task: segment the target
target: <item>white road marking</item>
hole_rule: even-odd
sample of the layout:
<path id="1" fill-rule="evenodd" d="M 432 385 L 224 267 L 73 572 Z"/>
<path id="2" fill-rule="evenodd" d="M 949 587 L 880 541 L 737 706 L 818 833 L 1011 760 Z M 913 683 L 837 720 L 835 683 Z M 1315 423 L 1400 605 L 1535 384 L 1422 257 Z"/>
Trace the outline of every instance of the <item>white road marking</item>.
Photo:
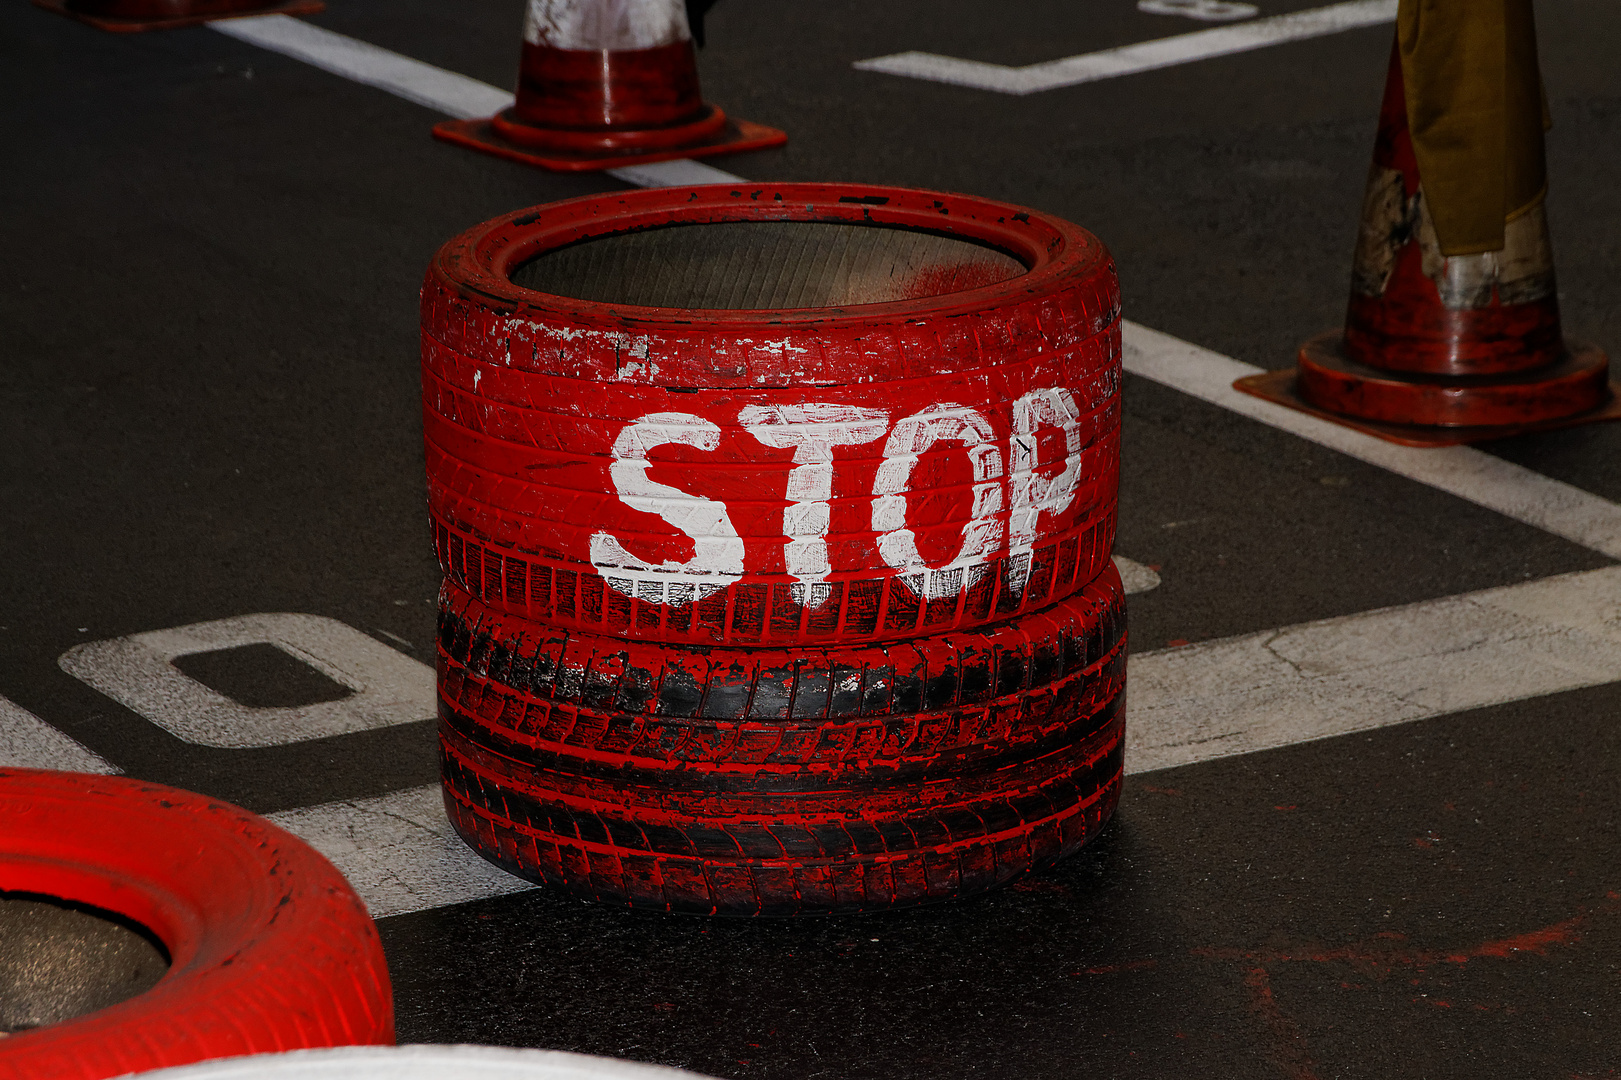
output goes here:
<path id="1" fill-rule="evenodd" d="M 336 75 L 377 88 L 460 120 L 491 116 L 514 104 L 511 92 L 288 16 L 274 14 L 212 21 L 208 25 L 220 33 L 309 64 Z M 695 160 L 678 160 L 606 170 L 617 179 L 641 188 L 740 182 L 742 178 Z"/>
<path id="2" fill-rule="evenodd" d="M 1021 96 L 1094 81 L 1134 74 L 1395 21 L 1398 0 L 1352 0 L 1342 3 L 1019 67 L 961 59 L 916 50 L 854 62 L 856 69 L 920 79 Z"/>
<path id="3" fill-rule="evenodd" d="M 1112 559 L 1121 576 L 1126 594 L 1131 595 L 1147 592 L 1156 588 L 1162 583 L 1159 574 L 1149 567 L 1115 554 Z"/>
<path id="4" fill-rule="evenodd" d="M 6 698 L 0 696 L 0 767 L 30 768 L 101 774 L 116 774 L 123 771 L 25 709 Z"/>
<path id="5" fill-rule="evenodd" d="M 87 643 L 72 648 L 58 659 L 62 669 L 181 739 L 197 745 L 235 749 L 272 746 L 429 719 L 437 714 L 434 670 L 335 619 L 296 613 L 255 614 Z M 269 644 L 306 663 L 353 692 L 342 699 L 295 707 L 249 707 L 232 700 L 178 670 L 170 661 L 184 655 L 228 649 L 252 644 Z"/>
<path id="6" fill-rule="evenodd" d="M 1126 771 L 1141 773 L 1399 724 L 1414 720 L 1621 681 L 1621 567 L 1609 567 L 1130 657 Z"/>
<path id="7" fill-rule="evenodd" d="M 209 22 L 211 28 L 223 34 L 304 62 L 350 80 L 369 85 L 461 120 L 489 116 L 514 104 L 512 93 L 280 13 Z"/>
<path id="8" fill-rule="evenodd" d="M 1621 559 L 1621 506 L 1562 482 L 1469 447 L 1415 448 L 1397 445 L 1354 430 L 1235 390 L 1232 382 L 1264 370 L 1129 321 L 1124 323 L 1124 366 L 1127 371 L 1350 456 L 1433 487 L 1616 559 Z"/>
<path id="9" fill-rule="evenodd" d="M 531 889 L 533 884 L 503 872 L 479 856 L 456 835 L 445 814 L 440 786 L 436 783 L 376 797 L 331 803 L 267 815 L 273 822 L 314 846 L 341 871 L 365 902 L 374 919 Z"/>
<path id="10" fill-rule="evenodd" d="M 608 174 L 623 182 L 646 188 L 693 186 L 732 183 L 749 183 L 745 178 L 693 159 L 677 159 L 668 161 L 629 166 L 606 170 Z"/>

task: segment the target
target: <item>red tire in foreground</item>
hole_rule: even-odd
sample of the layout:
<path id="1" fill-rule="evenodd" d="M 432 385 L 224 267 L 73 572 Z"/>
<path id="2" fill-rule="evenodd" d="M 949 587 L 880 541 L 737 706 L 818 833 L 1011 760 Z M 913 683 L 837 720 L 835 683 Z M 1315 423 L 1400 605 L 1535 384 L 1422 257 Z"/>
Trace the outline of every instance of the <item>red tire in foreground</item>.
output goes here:
<path id="1" fill-rule="evenodd" d="M 302 1047 L 394 1042 L 391 988 L 377 932 L 361 901 L 338 872 L 312 848 L 258 816 L 203 796 L 125 778 L 8 769 L 0 772 L 0 893 L 0 902 L 46 900 L 103 911 L 142 927 L 163 944 L 171 964 L 153 988 L 105 1008 L 0 1039 L 0 1080 L 93 1080 L 220 1057 Z"/>
<path id="2" fill-rule="evenodd" d="M 455 584 L 497 608 L 571 630 L 653 641 L 762 646 L 890 641 L 1005 621 L 1063 599 L 1102 573 L 1112 545 L 1118 485 L 1120 346 L 1118 285 L 1108 251 L 1079 226 L 1029 210 L 965 196 L 872 186 L 791 184 L 651 190 L 563 201 L 488 222 L 443 246 L 422 289 L 424 416 L 430 508 L 441 565 Z"/>
<path id="3" fill-rule="evenodd" d="M 1124 594 L 1113 566 L 1079 594 L 1006 627 L 915 639 L 894 646 L 793 651 L 697 649 L 548 634 L 448 592 L 442 610 L 439 660 L 442 770 L 448 817 L 471 847 L 510 872 L 594 900 L 637 907 L 722 915 L 787 915 L 861 911 L 924 903 L 977 892 L 1070 854 L 1091 838 L 1115 809 L 1122 773 L 1125 667 Z M 701 684 L 687 678 L 699 666 L 723 674 Z M 832 691 L 841 682 L 851 689 L 841 716 Z M 719 687 L 722 708 L 705 707 Z"/>

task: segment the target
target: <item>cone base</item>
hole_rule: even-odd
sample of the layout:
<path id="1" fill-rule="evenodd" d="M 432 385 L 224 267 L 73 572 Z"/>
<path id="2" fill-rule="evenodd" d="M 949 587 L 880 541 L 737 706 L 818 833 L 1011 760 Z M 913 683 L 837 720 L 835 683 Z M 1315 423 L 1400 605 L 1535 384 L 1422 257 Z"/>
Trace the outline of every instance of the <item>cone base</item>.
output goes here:
<path id="1" fill-rule="evenodd" d="M 1584 376 L 1597 391 L 1597 404 L 1583 411 L 1533 420 L 1526 419 L 1500 423 L 1409 423 L 1360 417 L 1332 411 L 1304 398 L 1300 391 L 1298 368 L 1264 373 L 1237 380 L 1233 385 L 1240 391 L 1396 444 L 1425 448 L 1459 445 L 1621 419 L 1621 377 L 1608 377 L 1608 357 L 1595 345 L 1567 340 L 1568 357 L 1561 365 L 1525 379 L 1407 380 L 1362 367 L 1377 382 L 1414 382 L 1434 388 L 1468 391 L 1478 384 L 1516 386 L 1522 395 L 1561 372 L 1568 378 L 1573 371 Z M 1319 358 L 1326 354 L 1339 364 L 1350 365 L 1339 350 L 1340 331 L 1314 337 L 1301 350 L 1303 360 L 1309 350 Z"/>
<path id="2" fill-rule="evenodd" d="M 518 144 L 502 137 L 493 127 L 490 119 L 441 122 L 433 128 L 433 135 L 440 140 L 518 162 L 557 171 L 590 171 L 687 158 L 697 158 L 780 146 L 787 142 L 787 134 L 781 130 L 729 117 L 721 130 L 682 145 L 612 151 L 594 150 L 542 149 Z"/>
<path id="3" fill-rule="evenodd" d="M 309 15 L 325 11 L 325 0 L 285 0 L 281 2 L 271 2 L 245 10 L 190 15 L 143 18 L 124 18 L 92 14 L 72 9 L 64 0 L 33 0 L 34 6 L 63 15 L 107 32 L 118 33 L 130 33 L 187 27 L 220 20 L 269 14 Z"/>

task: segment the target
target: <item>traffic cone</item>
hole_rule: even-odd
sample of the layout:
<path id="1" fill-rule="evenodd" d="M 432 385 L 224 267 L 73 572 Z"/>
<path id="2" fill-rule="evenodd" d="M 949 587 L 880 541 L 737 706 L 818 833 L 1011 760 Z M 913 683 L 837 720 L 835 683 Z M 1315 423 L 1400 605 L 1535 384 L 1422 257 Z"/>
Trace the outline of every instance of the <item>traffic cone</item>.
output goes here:
<path id="1" fill-rule="evenodd" d="M 32 0 L 36 6 L 64 15 L 108 32 L 125 33 L 185 27 L 225 18 L 267 14 L 309 15 L 325 10 L 324 0 L 144 0 Z"/>
<path id="2" fill-rule="evenodd" d="M 695 50 L 683 0 L 529 0 L 515 105 L 489 119 L 442 122 L 433 129 L 437 138 L 506 158 L 555 170 L 580 171 L 765 148 L 786 143 L 785 132 L 728 116 L 700 96 Z"/>
<path id="3" fill-rule="evenodd" d="M 1495 27 L 1470 0 L 1442 0 L 1423 7 L 1405 0 L 1393 49 L 1353 265 L 1351 295 L 1344 330 L 1318 335 L 1302 345 L 1295 370 L 1240 379 L 1234 387 L 1410 445 L 1448 445 L 1620 417 L 1604 351 L 1562 336 L 1544 202 L 1543 111 L 1528 0 L 1508 0 Z M 1496 91 L 1501 130 L 1481 121 L 1479 103 Z M 1469 67 L 1469 51 L 1486 52 L 1495 40 L 1497 68 Z M 1409 118 L 1423 125 L 1416 141 Z"/>

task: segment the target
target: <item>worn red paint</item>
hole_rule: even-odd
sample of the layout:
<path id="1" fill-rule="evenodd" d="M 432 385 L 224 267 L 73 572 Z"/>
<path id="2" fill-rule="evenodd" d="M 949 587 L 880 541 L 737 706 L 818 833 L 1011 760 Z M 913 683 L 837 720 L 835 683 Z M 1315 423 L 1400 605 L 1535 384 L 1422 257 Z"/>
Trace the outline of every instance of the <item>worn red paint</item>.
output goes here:
<path id="1" fill-rule="evenodd" d="M 435 260 L 423 289 L 424 414 L 434 541 L 444 571 L 439 660 L 442 771 L 450 820 L 473 847 L 508 870 L 605 902 L 703 913 L 784 914 L 866 910 L 939 900 L 991 887 L 1078 849 L 1111 815 L 1121 784 L 1125 659 L 1124 592 L 1110 560 L 1118 479 L 1119 298 L 1108 253 L 1082 229 L 1016 207 L 936 193 L 842 185 L 664 190 L 576 200 L 501 218 L 452 241 Z M 698 311 L 602 304 L 525 290 L 509 280 L 514 267 L 550 247 L 652 225 L 744 220 L 851 221 L 956 234 L 1013 254 L 1027 269 L 1013 278 L 935 295 L 924 282 L 910 299 L 841 309 Z M 822 531 L 786 532 L 805 506 L 822 507 Z M 806 536 L 825 545 L 822 564 L 803 555 Z"/>
<path id="2" fill-rule="evenodd" d="M 972 692 L 962 673 L 1000 635 L 1024 636 L 1021 625 L 879 648 L 781 653 L 619 643 L 619 656 L 603 657 L 614 641 L 548 644 L 544 635 L 525 635 L 518 620 L 468 619 L 470 600 L 445 608 L 440 647 L 441 735 L 447 802 L 454 825 L 483 854 L 514 872 L 602 901 L 707 913 L 784 914 L 855 910 L 925 902 L 989 887 L 1076 849 L 1109 817 L 1120 788 L 1124 641 L 1116 614 L 1124 595 L 1113 578 L 1058 606 L 1071 613 L 1053 620 L 1058 665 L 997 664 L 1006 681 Z M 696 658 L 710 670 L 754 672 L 753 691 L 729 704 L 712 680 L 694 697 L 678 674 Z M 850 671 L 864 690 L 842 704 L 826 690 L 828 671 Z M 765 708 L 761 681 L 782 664 L 780 703 Z"/>
<path id="3" fill-rule="evenodd" d="M 1355 943 L 1333 948 L 1271 949 L 1252 950 L 1202 946 L 1191 951 L 1193 956 L 1267 965 L 1296 962 L 1323 963 L 1350 963 L 1378 973 L 1388 974 L 1399 968 L 1423 969 L 1444 964 L 1461 966 L 1481 959 L 1513 959 L 1523 955 L 1545 955 L 1550 948 L 1574 946 L 1581 941 L 1583 929 L 1595 914 L 1612 915 L 1618 913 L 1617 893 L 1607 893 L 1606 900 L 1570 918 L 1541 928 L 1505 938 L 1488 940 L 1460 951 L 1446 952 L 1364 943 Z M 1375 941 L 1401 942 L 1407 940 L 1405 935 L 1393 932 L 1374 934 Z"/>
<path id="4" fill-rule="evenodd" d="M 1266 1025 L 1273 1037 L 1272 1052 L 1276 1064 L 1290 1080 L 1317 1080 L 1316 1065 L 1306 1046 L 1304 1035 L 1294 1021 L 1279 1006 L 1271 986 L 1270 975 L 1265 967 L 1252 967 L 1245 972 L 1244 982 L 1251 995 L 1251 1008 Z"/>
<path id="5" fill-rule="evenodd" d="M 1119 322 L 1113 268 L 1099 244 L 1075 226 L 980 200 L 880 188 L 791 185 L 780 188 L 671 190 L 569 201 L 486 224 L 446 246 L 431 269 L 423 292 L 423 376 L 430 501 L 440 566 L 459 585 L 497 608 L 580 630 L 659 640 L 746 644 L 889 639 L 1005 620 L 1071 593 L 1101 573 L 1112 547 L 1119 458 Z M 508 280 L 511 269 L 538 252 L 606 233 L 671 223 L 787 218 L 942 228 L 1010 250 L 1031 267 L 1021 276 L 989 287 L 851 309 L 696 312 L 594 303 L 528 291 Z M 834 446 L 824 539 L 829 566 L 817 581 L 796 580 L 786 563 L 783 522 L 796 451 L 763 444 L 746 417 L 808 402 L 883 419 L 865 441 Z M 737 538 L 736 562 L 719 592 L 689 574 L 600 570 L 591 553 L 603 533 L 622 546 L 617 563 L 657 567 L 696 559 L 695 541 L 671 523 L 628 502 L 613 477 L 620 446 L 638 417 L 684 415 L 688 442 L 647 435 L 645 480 L 720 507 Z M 901 424 L 936 407 L 970 409 L 987 453 L 972 491 L 992 486 L 995 505 L 974 527 L 999 540 L 971 557 L 965 553 L 973 499 L 963 488 L 961 439 L 944 437 L 924 449 L 906 476 L 904 523 L 921 562 L 900 571 L 886 562 L 874 501 Z M 1032 447 L 1032 476 L 1044 484 L 1070 468 L 1072 492 L 1060 512 L 1040 511 L 1029 540 L 1014 550 L 1015 443 Z M 1027 442 L 1015 432 L 1021 403 L 1047 388 L 1069 394 L 1077 412 L 1060 439 L 1047 423 Z"/>

